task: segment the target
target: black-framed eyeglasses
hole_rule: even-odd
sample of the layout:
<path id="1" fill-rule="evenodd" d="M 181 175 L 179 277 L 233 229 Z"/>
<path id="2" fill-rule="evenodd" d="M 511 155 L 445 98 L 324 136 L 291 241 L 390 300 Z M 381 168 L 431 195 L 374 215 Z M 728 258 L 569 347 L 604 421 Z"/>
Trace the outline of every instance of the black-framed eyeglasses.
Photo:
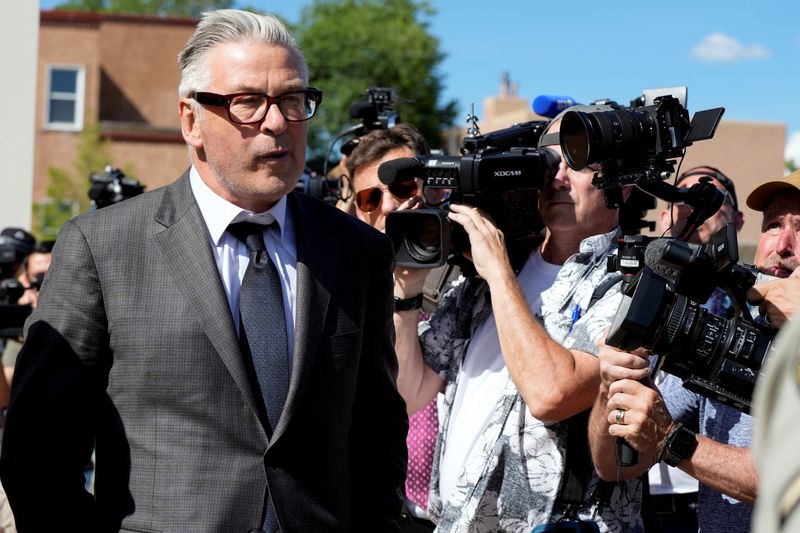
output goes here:
<path id="1" fill-rule="evenodd" d="M 252 124 L 262 121 L 272 105 L 276 105 L 287 122 L 303 122 L 313 117 L 322 99 L 322 91 L 312 87 L 305 89 L 288 91 L 276 96 L 270 96 L 264 93 L 236 93 L 224 95 L 207 92 L 193 92 L 191 97 L 201 104 L 225 107 L 229 118 L 232 122 L 240 124 Z"/>

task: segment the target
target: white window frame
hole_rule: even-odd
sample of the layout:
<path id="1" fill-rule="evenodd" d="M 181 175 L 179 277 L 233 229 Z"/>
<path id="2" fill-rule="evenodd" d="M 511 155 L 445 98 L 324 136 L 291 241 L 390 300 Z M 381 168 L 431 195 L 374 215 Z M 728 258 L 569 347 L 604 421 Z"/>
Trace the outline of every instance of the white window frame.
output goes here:
<path id="1" fill-rule="evenodd" d="M 72 65 L 52 64 L 46 66 L 46 76 L 44 92 L 44 128 L 49 130 L 68 131 L 79 131 L 83 130 L 84 110 L 85 84 L 85 67 L 81 65 Z M 74 98 L 75 113 L 74 114 L 74 121 L 70 122 L 49 121 L 51 99 L 55 96 L 62 100 L 69 100 Z M 55 70 L 67 70 L 76 72 L 76 89 L 75 93 L 53 93 L 51 90 L 52 72 Z"/>

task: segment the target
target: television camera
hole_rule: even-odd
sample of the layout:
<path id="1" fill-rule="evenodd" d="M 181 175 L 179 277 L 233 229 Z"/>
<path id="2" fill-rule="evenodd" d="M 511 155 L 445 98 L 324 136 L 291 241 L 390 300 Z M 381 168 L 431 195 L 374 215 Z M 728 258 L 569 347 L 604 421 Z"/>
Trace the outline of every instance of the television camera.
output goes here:
<path id="1" fill-rule="evenodd" d="M 776 330 L 753 319 L 746 301 L 746 290 L 755 283 L 757 271 L 752 266 L 740 265 L 735 226 L 730 223 L 703 246 L 686 242 L 703 222 L 721 207 L 724 197 L 707 177 L 688 188 L 678 188 L 663 181 L 673 173 L 675 162 L 693 142 L 712 138 L 725 109 L 717 108 L 697 112 L 690 122 L 685 106 L 685 87 L 652 91 L 633 101 L 629 107 L 589 113 L 568 111 L 563 116 L 560 141 L 565 160 L 574 169 L 593 168 L 597 170 L 592 185 L 604 190 L 607 204 L 614 205 L 620 199 L 622 186 L 633 185 L 650 194 L 670 202 L 684 203 L 692 208 L 684 230 L 675 238 L 651 238 L 641 235 L 620 239 L 618 254 L 609 263 L 609 270 L 619 270 L 623 275 L 622 302 L 606 340 L 608 345 L 627 351 L 643 347 L 659 355 L 661 369 L 682 379 L 687 388 L 747 412 L 755 382 Z M 702 307 L 717 288 L 723 290 L 732 303 L 732 316 L 719 316 Z"/>
<path id="2" fill-rule="evenodd" d="M 144 186 L 138 181 L 128 177 L 118 168 L 107 165 L 103 172 L 97 172 L 90 175 L 89 177 L 91 185 L 88 193 L 92 206 L 93 211 L 114 204 L 141 194 L 144 190 Z"/>
<path id="3" fill-rule="evenodd" d="M 467 135 L 463 142 L 460 156 L 430 155 L 397 159 L 383 163 L 377 171 L 382 183 L 389 185 L 420 178 L 427 208 L 389 213 L 386 220 L 386 233 L 394 243 L 397 265 L 418 268 L 435 268 L 447 263 L 459 265 L 466 275 L 475 275 L 474 266 L 461 255 L 470 245 L 464 229 L 449 221 L 447 207 L 450 202 L 463 202 L 485 210 L 504 233 L 509 256 L 515 269 L 521 268 L 525 260 L 540 241 L 543 224 L 538 212 L 538 194 L 551 180 L 557 169 L 558 157 L 551 150 L 535 148 L 547 125 L 547 121 L 530 121 L 484 135 L 480 135 L 475 114 L 469 114 Z"/>
<path id="4" fill-rule="evenodd" d="M 345 137 L 353 137 L 341 145 L 340 152 L 347 157 L 359 142 L 360 137 L 371 131 L 379 129 L 387 129 L 400 123 L 400 117 L 395 108 L 398 95 L 396 89 L 381 87 L 366 88 L 365 98 L 354 101 L 349 107 L 348 111 L 351 118 L 358 119 L 358 123 L 347 128 L 334 138 L 323 164 L 323 171 L 321 175 L 307 171 L 295 189 L 333 205 L 339 200 L 347 200 L 352 194 L 352 190 L 342 181 L 347 179 L 346 175 L 328 178 L 328 167 L 330 155 L 339 140 Z"/>

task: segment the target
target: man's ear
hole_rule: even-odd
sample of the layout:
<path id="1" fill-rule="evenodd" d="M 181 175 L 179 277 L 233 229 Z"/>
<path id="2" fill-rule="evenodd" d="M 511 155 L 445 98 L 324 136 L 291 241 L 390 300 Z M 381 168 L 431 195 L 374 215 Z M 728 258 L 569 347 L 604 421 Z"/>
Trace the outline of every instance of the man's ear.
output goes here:
<path id="1" fill-rule="evenodd" d="M 662 210 L 659 215 L 659 226 L 662 233 L 668 233 L 668 230 L 670 230 L 674 220 L 671 220 L 671 211 L 668 204 L 668 208 Z"/>
<path id="2" fill-rule="evenodd" d="M 187 144 L 196 150 L 200 150 L 203 146 L 201 133 L 199 126 L 199 119 L 196 111 L 188 98 L 181 98 L 179 102 L 179 111 L 182 136 Z"/>
<path id="3" fill-rule="evenodd" d="M 744 216 L 743 212 L 739 211 L 738 210 L 734 216 L 734 220 L 733 221 L 735 225 L 737 233 L 740 231 L 743 226 L 744 222 Z"/>

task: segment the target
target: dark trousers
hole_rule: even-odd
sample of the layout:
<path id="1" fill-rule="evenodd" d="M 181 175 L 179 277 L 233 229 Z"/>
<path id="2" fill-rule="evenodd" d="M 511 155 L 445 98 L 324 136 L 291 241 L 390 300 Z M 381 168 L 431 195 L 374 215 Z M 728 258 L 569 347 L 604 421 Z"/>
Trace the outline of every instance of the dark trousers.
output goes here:
<path id="1" fill-rule="evenodd" d="M 434 531 L 435 525 L 429 520 L 418 518 L 404 511 L 399 522 L 399 528 L 402 533 L 428 533 Z"/>
<path id="2" fill-rule="evenodd" d="M 697 493 L 690 493 L 686 494 L 656 495 L 644 494 L 642 505 L 642 517 L 646 533 L 694 533 L 698 532 L 697 509 Z"/>

